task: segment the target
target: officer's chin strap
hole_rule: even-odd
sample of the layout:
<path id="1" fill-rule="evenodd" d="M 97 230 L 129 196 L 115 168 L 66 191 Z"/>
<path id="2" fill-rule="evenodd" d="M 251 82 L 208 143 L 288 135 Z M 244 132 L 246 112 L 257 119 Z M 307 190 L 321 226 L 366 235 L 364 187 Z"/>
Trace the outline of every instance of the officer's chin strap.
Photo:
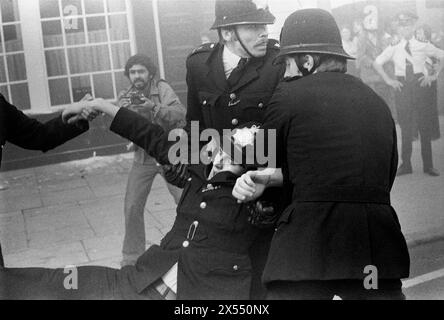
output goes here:
<path id="1" fill-rule="evenodd" d="M 236 25 L 234 29 L 236 37 L 239 42 L 244 50 L 248 55 L 249 56 L 248 59 L 253 58 L 254 58 L 253 54 L 249 51 L 239 36 L 238 30 Z"/>

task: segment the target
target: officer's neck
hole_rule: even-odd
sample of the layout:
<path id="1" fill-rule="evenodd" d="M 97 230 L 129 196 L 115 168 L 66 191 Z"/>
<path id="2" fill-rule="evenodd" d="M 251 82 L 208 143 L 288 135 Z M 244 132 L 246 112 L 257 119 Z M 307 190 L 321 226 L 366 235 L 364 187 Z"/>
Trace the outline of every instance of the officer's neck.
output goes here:
<path id="1" fill-rule="evenodd" d="M 241 58 L 250 58 L 249 54 L 247 54 L 240 44 L 239 42 L 231 41 L 227 41 L 225 44 L 225 46 L 231 53 L 240 57 Z"/>

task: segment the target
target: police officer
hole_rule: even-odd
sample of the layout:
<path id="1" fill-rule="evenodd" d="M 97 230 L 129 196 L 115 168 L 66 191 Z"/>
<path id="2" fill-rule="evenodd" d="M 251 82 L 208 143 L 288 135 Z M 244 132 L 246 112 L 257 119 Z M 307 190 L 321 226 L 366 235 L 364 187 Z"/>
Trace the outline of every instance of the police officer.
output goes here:
<path id="1" fill-rule="evenodd" d="M 281 38 L 281 56 L 286 59 L 290 75 L 293 69 L 295 76 L 304 75 L 298 80 L 287 81 L 281 84 L 270 102 L 263 129 L 273 128 L 277 131 L 278 159 L 283 174 L 279 180 L 277 175 L 266 176 L 263 171 L 244 174 L 238 182 L 232 193 L 240 200 L 254 200 L 254 193 L 267 185 L 286 182 L 292 190 L 292 200 L 279 219 L 262 279 L 267 286 L 269 299 L 332 299 L 336 294 L 344 299 L 403 299 L 400 279 L 409 275 L 409 257 L 406 244 L 396 214 L 390 204 L 390 190 L 394 181 L 397 165 L 396 130 L 388 106 L 379 96 L 359 79 L 346 74 L 347 59 L 352 59 L 343 49 L 339 30 L 333 17 L 326 11 L 318 9 L 299 10 L 289 16 L 284 25 Z"/>
<path id="2" fill-rule="evenodd" d="M 1 166 L 2 151 L 6 141 L 26 149 L 35 150 L 40 150 L 45 152 L 54 148 L 79 135 L 88 130 L 89 127 L 87 121 L 81 120 L 68 124 L 63 123 L 62 118 L 59 116 L 48 122 L 43 124 L 34 119 L 29 118 L 22 112 L 8 102 L 3 95 L 0 94 L 0 163 Z M 3 258 L 0 245 L 0 267 L 4 266 Z M 81 108 L 75 108 L 81 104 L 71 107 L 81 112 Z"/>
<path id="3" fill-rule="evenodd" d="M 200 129 L 212 128 L 217 129 L 221 134 L 223 129 L 232 129 L 243 123 L 250 121 L 261 122 L 269 100 L 282 75 L 282 66 L 273 64 L 273 60 L 279 51 L 279 44 L 274 40 L 268 39 L 267 25 L 274 23 L 275 19 L 266 6 L 255 5 L 259 1 L 245 0 L 217 0 L 215 9 L 216 19 L 212 28 L 218 31 L 220 41 L 216 44 L 212 43 L 205 44 L 196 49 L 187 59 L 187 79 L 188 89 L 187 122 L 199 121 Z"/>
<path id="4" fill-rule="evenodd" d="M 249 249 L 256 241 L 264 224 L 274 224 L 274 219 L 269 222 L 255 218 L 265 216 L 274 217 L 273 207 L 258 202 L 247 205 L 240 204 L 231 195 L 236 179 L 245 171 L 247 161 L 237 164 L 234 159 L 221 149 L 217 154 L 212 165 L 189 165 L 189 174 L 180 203 L 177 208 L 177 214 L 173 227 L 161 241 L 160 246 L 154 244 L 138 259 L 135 266 L 129 265 L 119 269 L 94 266 L 84 266 L 76 269 L 76 290 L 70 290 L 64 287 L 66 275 L 63 269 L 28 268 L 12 268 L 0 269 L 0 299 L 138 299 L 157 300 L 162 299 L 199 300 L 206 299 L 227 300 L 245 300 L 250 298 L 250 292 L 252 273 Z M 136 143 L 162 164 L 168 163 L 168 145 L 162 137 L 162 129 L 150 124 L 149 120 L 128 109 L 119 108 L 103 100 L 100 110 L 114 117 L 111 130 Z M 231 144 L 223 145 L 236 150 L 242 155 L 241 159 L 247 159 L 246 142 L 253 142 L 257 127 L 251 126 L 241 129 L 232 136 Z"/>
<path id="5" fill-rule="evenodd" d="M 398 175 L 412 174 L 411 160 L 414 131 L 418 128 L 420 133 L 422 161 L 424 173 L 433 176 L 440 176 L 439 172 L 433 167 L 432 148 L 431 142 L 433 129 L 431 123 L 436 122 L 433 118 L 436 114 L 435 106 L 429 102 L 429 88 L 437 79 L 439 72 L 444 68 L 444 51 L 436 48 L 433 44 L 419 41 L 414 38 L 415 25 L 418 17 L 410 12 L 402 12 L 397 15 L 398 32 L 401 39 L 397 44 L 388 47 L 377 57 L 374 63 L 374 67 L 383 78 L 386 83 L 395 89 L 395 98 L 402 139 L 402 163 L 398 170 Z M 426 67 L 426 63 L 429 58 L 434 58 L 440 61 L 436 74 L 430 74 Z M 390 78 L 382 67 L 389 61 L 394 62 L 396 79 Z"/>
<path id="6" fill-rule="evenodd" d="M 187 103 L 187 127 L 191 126 L 191 121 L 199 121 L 199 130 L 210 128 L 216 129 L 221 135 L 223 129 L 233 129 L 244 123 L 252 121 L 262 123 L 270 99 L 284 72 L 284 66 L 272 63 L 279 51 L 279 45 L 277 41 L 268 38 L 267 25 L 274 23 L 275 18 L 270 12 L 266 1 L 248 0 L 216 0 L 215 7 L 215 21 L 211 29 L 217 30 L 219 37 L 219 44 L 205 44 L 196 49 L 188 58 L 186 63 L 188 92 Z M 252 260 L 254 271 L 252 298 L 262 298 L 264 293 L 260 285 L 260 277 L 268 250 L 272 233 L 261 238 L 252 250 Z M 279 190 L 269 190 L 265 197 L 273 198 L 283 193 Z"/>

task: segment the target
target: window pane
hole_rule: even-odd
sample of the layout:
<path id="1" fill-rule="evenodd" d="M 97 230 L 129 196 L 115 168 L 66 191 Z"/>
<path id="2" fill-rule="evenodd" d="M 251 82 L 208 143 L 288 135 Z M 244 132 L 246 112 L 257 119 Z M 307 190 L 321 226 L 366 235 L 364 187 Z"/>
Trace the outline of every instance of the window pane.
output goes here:
<path id="1" fill-rule="evenodd" d="M 107 0 L 108 10 L 108 12 L 125 12 L 126 10 L 125 1 L 123 0 Z"/>
<path id="2" fill-rule="evenodd" d="M 62 4 L 63 14 L 65 16 L 71 16 L 82 15 L 83 13 L 82 7 L 81 0 L 62 0 Z M 85 0 L 88 1 L 90 0 Z"/>
<path id="3" fill-rule="evenodd" d="M 113 67 L 115 69 L 124 69 L 125 65 L 131 54 L 130 44 L 128 43 L 120 43 L 116 44 L 112 44 Z"/>
<path id="4" fill-rule="evenodd" d="M 7 81 L 6 77 L 6 73 L 4 59 L 3 57 L 0 57 L 0 83 L 5 83 Z"/>
<path id="5" fill-rule="evenodd" d="M 7 86 L 0 86 L 0 92 L 5 98 L 5 99 L 9 101 L 9 95 L 8 91 Z"/>
<path id="6" fill-rule="evenodd" d="M 17 84 L 11 85 L 11 97 L 12 102 L 15 106 L 21 110 L 27 110 L 31 108 L 29 92 L 27 83 L 20 83 L 22 84 Z"/>
<path id="7" fill-rule="evenodd" d="M 64 79 L 59 79 L 49 80 L 49 85 L 51 104 L 53 106 L 61 105 L 66 104 L 70 104 L 69 84 L 67 78 L 62 78 Z"/>
<path id="8" fill-rule="evenodd" d="M 60 17 L 59 3 L 58 0 L 40 0 L 40 10 L 41 18 L 45 18 Z"/>
<path id="9" fill-rule="evenodd" d="M 98 46 L 78 48 L 74 48 L 68 49 L 68 53 L 70 70 L 72 74 L 92 72 L 99 71 L 103 71 L 110 70 L 110 61 L 108 47 L 107 45 L 101 45 L 103 46 Z"/>
<path id="10" fill-rule="evenodd" d="M 106 22 L 104 15 L 103 17 L 95 17 L 87 18 L 88 38 L 90 43 L 99 42 L 107 42 Z"/>
<path id="11" fill-rule="evenodd" d="M 66 39 L 67 45 L 73 45 L 84 44 L 85 42 L 85 36 L 84 19 L 82 18 L 70 18 L 64 20 L 64 26 L 66 35 Z"/>
<path id="12" fill-rule="evenodd" d="M 86 14 L 91 14 L 104 13 L 104 4 L 103 0 L 89 0 L 85 1 L 85 10 Z"/>
<path id="13" fill-rule="evenodd" d="M 20 21 L 20 19 L 18 7 L 17 0 L 3 0 L 0 2 L 1 6 L 1 10 L 2 18 L 3 23 L 7 22 L 11 22 Z"/>
<path id="14" fill-rule="evenodd" d="M 42 22 L 42 27 L 44 46 L 45 48 L 52 47 L 63 46 L 63 38 L 62 33 L 61 22 L 62 21 L 59 20 L 55 21 L 48 21 Z"/>
<path id="15" fill-rule="evenodd" d="M 24 54 L 14 54 L 16 55 L 11 55 L 7 56 L 7 63 L 8 67 L 9 79 L 11 81 L 18 81 L 25 80 L 27 79 L 26 75 L 26 71 L 25 60 Z"/>
<path id="16" fill-rule="evenodd" d="M 20 25 L 7 25 L 3 27 L 5 43 L 6 52 L 24 51 L 23 50 L 23 45 L 22 40 L 21 29 Z"/>
<path id="17" fill-rule="evenodd" d="M 102 74 L 98 75 L 94 75 L 93 77 L 95 92 L 95 97 L 99 97 L 105 99 L 114 99 L 114 93 L 113 88 L 112 75 L 110 74 Z"/>
<path id="18" fill-rule="evenodd" d="M 128 26 L 127 22 L 126 15 L 112 15 L 114 16 L 109 16 L 110 34 L 111 39 L 112 41 L 121 40 L 128 40 L 129 38 Z"/>
<path id="19" fill-rule="evenodd" d="M 88 93 L 92 95 L 92 91 L 90 79 L 90 76 L 82 76 L 80 77 L 73 77 L 71 78 L 72 82 L 73 94 L 74 102 L 78 102 Z"/>
<path id="20" fill-rule="evenodd" d="M 124 76 L 124 72 L 118 72 L 116 73 L 115 74 L 115 84 L 117 92 L 118 93 L 123 90 L 126 90 L 129 86 L 129 80 Z"/>
<path id="21" fill-rule="evenodd" d="M 67 73 L 66 61 L 65 56 L 64 50 L 54 50 L 50 51 L 46 51 L 45 54 L 47 70 L 47 73 L 49 77 L 55 76 L 66 75 Z"/>

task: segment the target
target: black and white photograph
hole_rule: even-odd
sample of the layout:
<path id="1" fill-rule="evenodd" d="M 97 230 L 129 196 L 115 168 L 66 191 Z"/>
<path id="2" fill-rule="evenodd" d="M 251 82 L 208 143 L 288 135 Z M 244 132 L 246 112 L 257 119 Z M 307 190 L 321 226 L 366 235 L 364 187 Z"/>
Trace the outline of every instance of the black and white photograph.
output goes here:
<path id="1" fill-rule="evenodd" d="M 0 0 L 0 300 L 119 300 L 172 301 L 164 315 L 206 318 L 217 315 L 277 315 L 277 302 L 308 300 L 444 300 L 444 138 L 444 0 Z"/>

